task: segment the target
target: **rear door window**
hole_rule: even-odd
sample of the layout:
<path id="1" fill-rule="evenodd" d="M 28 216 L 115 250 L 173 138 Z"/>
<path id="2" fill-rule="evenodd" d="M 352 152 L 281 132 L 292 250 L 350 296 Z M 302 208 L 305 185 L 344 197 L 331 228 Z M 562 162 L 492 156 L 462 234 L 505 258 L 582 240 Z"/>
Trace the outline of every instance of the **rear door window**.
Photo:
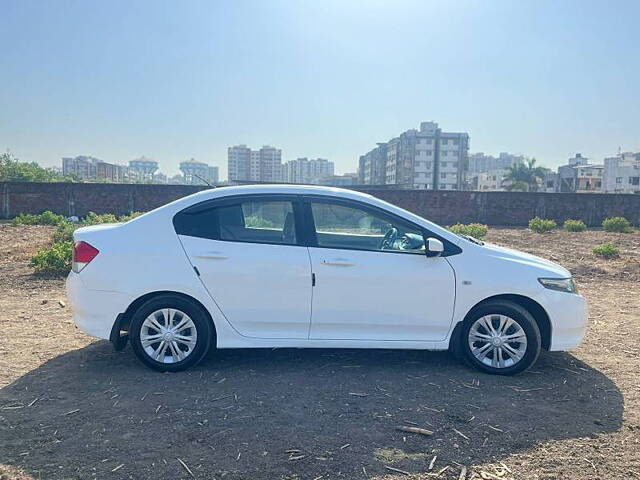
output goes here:
<path id="1" fill-rule="evenodd" d="M 217 208 L 218 216 L 220 240 L 246 242 L 293 245 L 297 243 L 294 213 L 292 203 L 288 201 L 248 201 Z"/>
<path id="2" fill-rule="evenodd" d="M 227 202 L 223 205 L 209 208 L 191 208 L 178 213 L 174 218 L 174 226 L 178 234 L 223 241 L 296 245 L 298 241 L 293 204 L 291 201 L 270 200 L 240 201 L 236 203 Z"/>

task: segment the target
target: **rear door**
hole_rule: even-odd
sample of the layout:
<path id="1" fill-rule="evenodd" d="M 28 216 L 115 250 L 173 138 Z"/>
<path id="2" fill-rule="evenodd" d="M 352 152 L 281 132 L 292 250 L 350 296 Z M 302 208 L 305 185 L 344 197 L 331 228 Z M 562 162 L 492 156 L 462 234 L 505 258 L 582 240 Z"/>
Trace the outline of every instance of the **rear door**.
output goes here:
<path id="1" fill-rule="evenodd" d="M 241 335 L 258 338 L 307 338 L 310 323 L 312 286 L 310 261 L 308 251 L 301 241 L 299 204 L 294 196 L 262 196 L 248 195 L 192 207 L 178 214 L 174 222 L 181 241 L 190 260 L 200 273 L 200 279 L 229 322 Z"/>
<path id="2" fill-rule="evenodd" d="M 455 279 L 453 270 L 445 257 L 427 258 L 424 249 L 424 233 L 421 228 L 358 202 L 345 202 L 328 199 L 310 199 L 307 216 L 313 218 L 310 251 L 316 283 L 314 288 L 310 339 L 437 341 L 444 339 L 451 325 L 455 296 Z"/>

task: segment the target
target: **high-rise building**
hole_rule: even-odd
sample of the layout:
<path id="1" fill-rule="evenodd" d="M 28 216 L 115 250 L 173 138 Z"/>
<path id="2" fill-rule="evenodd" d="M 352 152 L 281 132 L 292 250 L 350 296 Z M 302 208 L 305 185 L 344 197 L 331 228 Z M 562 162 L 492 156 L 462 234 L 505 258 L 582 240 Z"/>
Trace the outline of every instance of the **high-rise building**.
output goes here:
<path id="1" fill-rule="evenodd" d="M 264 146 L 259 150 L 252 150 L 245 145 L 239 145 L 228 148 L 228 177 L 230 182 L 249 182 L 253 181 L 264 182 L 277 182 L 281 181 L 281 150 L 270 146 Z"/>
<path id="2" fill-rule="evenodd" d="M 180 163 L 180 169 L 183 174 L 183 183 L 194 185 L 204 185 L 208 184 L 213 185 L 217 184 L 219 180 L 218 167 L 214 166 L 210 166 L 203 162 L 197 161 L 192 158 L 192 159 Z"/>
<path id="3" fill-rule="evenodd" d="M 620 153 L 614 157 L 604 158 L 603 190 L 606 193 L 631 193 L 640 194 L 640 152 L 626 152 Z"/>
<path id="4" fill-rule="evenodd" d="M 307 184 L 321 184 L 326 182 L 328 178 L 334 175 L 334 163 L 326 159 L 310 159 L 306 158 L 300 158 L 283 163 L 281 169 L 281 181 L 288 183 Z"/>
<path id="5" fill-rule="evenodd" d="M 367 179 L 374 184 L 381 181 L 379 170 L 384 162 L 384 184 L 395 185 L 401 188 L 432 189 L 443 189 L 456 190 L 465 188 L 468 162 L 469 134 L 463 133 L 443 132 L 435 122 L 422 122 L 419 130 L 411 129 L 383 144 L 378 144 L 377 148 L 362 156 L 359 165 L 362 171 L 357 175 L 366 185 Z"/>

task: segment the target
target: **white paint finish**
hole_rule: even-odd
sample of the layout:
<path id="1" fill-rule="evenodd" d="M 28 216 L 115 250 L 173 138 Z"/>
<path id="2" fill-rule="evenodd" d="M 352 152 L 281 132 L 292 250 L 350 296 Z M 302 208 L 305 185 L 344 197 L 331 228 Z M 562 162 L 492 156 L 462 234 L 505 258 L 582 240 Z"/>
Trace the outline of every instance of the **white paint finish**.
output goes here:
<path id="1" fill-rule="evenodd" d="M 376 252 L 321 248 L 309 248 L 313 269 L 317 279 L 313 294 L 313 310 L 310 333 L 311 339 L 391 340 L 437 341 L 445 338 L 451 324 L 455 293 L 455 282 L 453 270 L 445 258 L 428 258 L 423 254 Z"/>
<path id="2" fill-rule="evenodd" d="M 307 247 L 209 240 L 186 236 L 179 236 L 192 264 L 200 271 L 200 279 L 227 319 L 239 333 L 247 337 L 266 338 L 307 338 L 311 311 L 311 269 Z"/>
<path id="3" fill-rule="evenodd" d="M 540 277 L 566 277 L 570 273 L 555 263 L 501 247 L 475 245 L 412 213 L 363 193 L 327 187 L 255 185 L 207 190 L 178 200 L 121 225 L 82 228 L 75 232 L 75 240 L 84 240 L 100 250 L 99 254 L 80 274 L 70 273 L 67 285 L 74 320 L 81 329 L 98 338 L 108 338 L 116 316 L 142 295 L 159 291 L 179 292 L 196 299 L 210 313 L 216 330 L 218 348 L 269 348 L 273 347 L 443 349 L 448 348 L 451 331 L 479 301 L 498 294 L 515 294 L 532 298 L 545 308 L 552 322 L 552 350 L 574 348 L 582 339 L 586 324 L 586 304 L 582 296 L 547 290 L 536 281 Z M 353 315 L 364 325 L 372 322 L 366 317 L 372 315 L 380 322 L 399 318 L 388 315 L 395 299 L 402 299 L 400 323 L 382 324 L 374 336 L 400 339 L 372 340 L 368 331 L 359 339 L 307 339 L 303 329 L 306 320 L 308 330 L 311 305 L 310 266 L 306 247 L 275 247 L 296 250 L 293 254 L 282 251 L 276 254 L 270 245 L 238 244 L 244 258 L 234 268 L 211 266 L 212 283 L 223 290 L 223 296 L 215 302 L 195 273 L 172 225 L 172 218 L 178 211 L 202 201 L 229 195 L 270 193 L 309 194 L 351 199 L 385 209 L 423 227 L 461 247 L 464 253 L 448 257 L 432 259 L 404 254 L 349 251 L 361 263 L 364 257 L 372 257 L 365 267 L 370 276 L 358 271 L 337 273 L 339 266 L 330 274 L 317 267 L 317 285 L 312 295 L 320 302 L 323 295 L 328 299 L 324 308 L 337 312 L 357 329 Z M 445 282 L 429 287 L 429 266 L 446 264 L 455 272 L 457 288 L 453 318 L 448 321 L 445 336 L 440 333 L 441 325 L 426 323 L 422 330 L 416 320 L 431 307 L 446 310 L 449 297 Z M 271 335 L 279 335 L 288 323 L 299 338 L 257 338 L 244 335 L 225 318 L 216 302 L 228 303 L 240 312 L 255 312 L 253 319 L 244 316 L 247 329 L 261 329 Z M 231 285 L 238 285 L 249 280 L 251 287 L 225 297 Z M 271 313 L 289 310 L 300 312 L 300 316 L 287 316 L 286 322 Z M 400 258 L 394 265 L 372 259 L 378 256 Z M 268 314 L 254 303 L 257 298 L 273 310 Z M 330 289 L 344 301 L 339 302 L 322 288 Z M 250 255 L 243 250 L 257 245 L 257 249 Z M 323 284 L 330 276 L 334 277 L 334 285 Z M 259 276 L 255 273 L 255 262 L 265 262 L 258 268 Z M 416 282 L 407 280 L 407 274 L 420 279 Z M 234 249 L 225 252 L 235 257 L 239 253 Z M 292 288 L 291 295 L 284 295 L 281 290 Z M 289 279 L 279 278 L 288 271 Z M 199 259 L 196 264 L 202 270 L 202 263 Z M 439 290 L 441 295 L 428 296 Z M 348 290 L 358 295 L 345 295 Z M 306 256 L 306 268 L 301 260 Z M 398 333 L 391 331 L 399 325 Z M 430 341 L 421 338 L 437 338 Z"/>

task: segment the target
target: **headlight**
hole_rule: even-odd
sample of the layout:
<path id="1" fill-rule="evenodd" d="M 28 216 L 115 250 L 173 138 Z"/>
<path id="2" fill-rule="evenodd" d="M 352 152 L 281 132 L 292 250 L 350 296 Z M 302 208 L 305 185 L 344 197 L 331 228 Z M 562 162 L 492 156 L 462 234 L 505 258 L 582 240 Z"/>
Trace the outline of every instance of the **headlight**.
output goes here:
<path id="1" fill-rule="evenodd" d="M 559 291 L 570 293 L 577 293 L 577 288 L 575 283 L 572 278 L 539 278 L 538 281 L 546 288 L 554 290 Z"/>

